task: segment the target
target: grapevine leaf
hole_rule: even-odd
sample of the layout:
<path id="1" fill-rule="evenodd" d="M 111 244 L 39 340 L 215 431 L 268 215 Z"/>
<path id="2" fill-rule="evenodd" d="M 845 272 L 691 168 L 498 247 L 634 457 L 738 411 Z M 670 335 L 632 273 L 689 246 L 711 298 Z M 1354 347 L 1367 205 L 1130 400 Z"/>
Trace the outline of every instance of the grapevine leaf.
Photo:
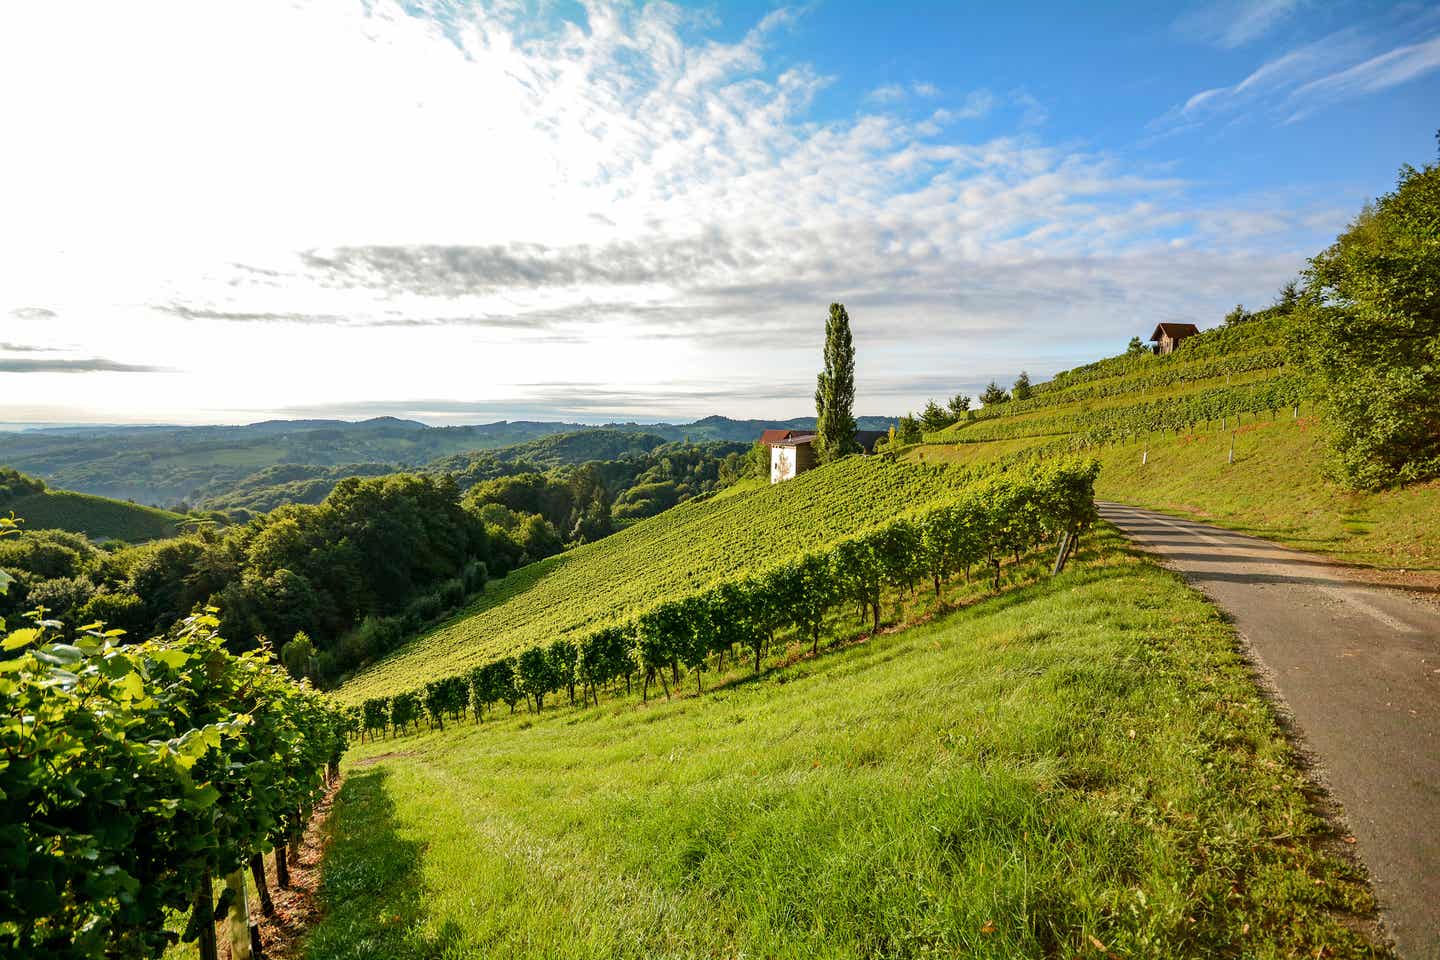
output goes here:
<path id="1" fill-rule="evenodd" d="M 0 645 L 0 649 L 7 651 L 12 651 L 20 649 L 34 642 L 40 635 L 40 630 L 33 628 L 22 628 L 9 634 Z"/>

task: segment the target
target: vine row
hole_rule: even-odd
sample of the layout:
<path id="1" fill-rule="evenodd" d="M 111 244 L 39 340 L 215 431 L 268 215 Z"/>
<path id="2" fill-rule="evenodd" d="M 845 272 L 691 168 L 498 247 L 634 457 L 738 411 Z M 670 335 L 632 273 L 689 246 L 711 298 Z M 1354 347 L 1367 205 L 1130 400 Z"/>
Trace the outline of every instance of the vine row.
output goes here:
<path id="1" fill-rule="evenodd" d="M 735 577 L 708 588 L 655 604 L 639 614 L 595 629 L 576 640 L 566 636 L 432 681 L 414 690 L 366 699 L 353 713 L 363 737 L 405 732 L 425 719 L 438 728 L 472 713 L 477 721 L 498 704 L 528 701 L 537 712 L 551 693 L 580 688 L 582 702 L 598 702 L 601 689 L 624 678 L 627 692 L 637 678 L 644 699 L 658 683 L 667 696 L 686 668 L 700 690 L 711 663 L 720 668 L 726 656 L 744 656 L 759 673 L 763 654 L 780 628 L 792 627 L 818 651 L 821 628 L 829 611 L 846 605 L 871 618 L 872 631 L 879 628 L 882 588 L 931 582 L 938 596 L 944 580 L 975 567 L 990 570 L 998 589 L 1001 563 L 1062 536 L 1061 567 L 1076 536 L 1094 520 L 1093 485 L 1099 463 L 1090 459 L 1067 458 L 1001 470 L 967 486 L 941 504 L 883 524 L 757 574 Z"/>
<path id="2" fill-rule="evenodd" d="M 80 630 L 74 643 L 58 642 L 60 625 L 39 610 L 30 625 L 4 634 L 0 680 L 0 863 L 0 955 L 92 960 L 115 957 L 158 957 L 177 939 L 201 941 L 202 956 L 215 956 L 214 916 L 228 907 L 225 895 L 215 904 L 212 879 L 260 864 L 259 855 L 273 848 L 283 884 L 285 844 L 301 832 L 312 809 L 335 774 L 346 743 L 347 718 L 311 689 L 293 682 L 266 650 L 233 655 L 219 636 L 214 610 L 191 616 L 165 637 L 127 645 L 118 632 L 94 623 Z M 192 918 L 182 935 L 166 929 L 167 916 L 187 910 Z M 13 521 L 0 521 L 0 535 L 16 530 Z"/>

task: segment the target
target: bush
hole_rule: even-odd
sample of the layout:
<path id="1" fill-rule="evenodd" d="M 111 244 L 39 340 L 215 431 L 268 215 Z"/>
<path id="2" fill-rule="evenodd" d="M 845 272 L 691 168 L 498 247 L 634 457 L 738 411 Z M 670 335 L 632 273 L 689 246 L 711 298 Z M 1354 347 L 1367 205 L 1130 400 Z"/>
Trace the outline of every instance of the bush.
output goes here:
<path id="1" fill-rule="evenodd" d="M 463 604 L 467 596 L 466 583 L 461 579 L 457 578 L 442 582 L 434 593 L 439 600 L 444 610 L 448 612 L 457 608 Z"/>

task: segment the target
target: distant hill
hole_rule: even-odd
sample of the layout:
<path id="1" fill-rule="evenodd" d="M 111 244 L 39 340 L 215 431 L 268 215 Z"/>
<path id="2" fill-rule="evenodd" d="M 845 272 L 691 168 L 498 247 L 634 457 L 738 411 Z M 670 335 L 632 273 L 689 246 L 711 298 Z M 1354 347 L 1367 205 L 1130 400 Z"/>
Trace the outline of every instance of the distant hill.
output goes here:
<path id="1" fill-rule="evenodd" d="M 0 515 L 13 514 L 23 521 L 23 530 L 58 529 L 82 534 L 95 540 L 119 540 L 136 543 L 175 535 L 185 517 L 180 514 L 102 497 L 62 490 L 46 489 L 42 482 L 0 467 Z"/>
<path id="2" fill-rule="evenodd" d="M 237 481 L 215 480 L 200 489 L 195 506 L 203 510 L 236 511 L 242 510 L 252 513 L 264 513 L 284 504 L 320 504 L 342 478 L 353 476 L 365 477 L 381 476 L 396 472 L 396 465 L 381 463 L 356 463 L 336 466 L 323 466 L 311 464 L 289 464 L 267 467 Z"/>
<path id="3" fill-rule="evenodd" d="M 358 422 L 335 420 L 275 420 L 240 426 L 71 427 L 0 433 L 0 462 L 61 488 L 155 505 L 193 504 L 239 493 L 237 485 L 255 486 L 249 478 L 273 466 L 303 466 L 312 472 L 284 483 L 328 478 L 318 470 L 357 464 L 384 464 L 395 470 L 416 469 L 450 455 L 506 448 L 560 434 L 607 433 L 609 438 L 595 441 L 597 451 L 614 442 L 614 434 L 646 435 L 640 443 L 717 440 L 750 443 L 766 428 L 811 428 L 815 418 L 783 420 L 739 420 L 712 415 L 692 423 L 621 423 L 598 426 L 564 422 L 506 421 L 476 425 L 436 427 L 386 416 Z M 538 463 L 578 462 L 564 450 L 533 449 Z M 859 428 L 883 430 L 895 421 L 891 417 L 859 417 Z M 598 454 L 583 459 L 610 459 Z"/>
<path id="4" fill-rule="evenodd" d="M 607 428 L 592 428 L 559 434 L 554 434 L 506 447 L 450 454 L 418 467 L 379 463 L 338 465 L 288 464 L 265 468 L 238 481 L 216 480 L 202 488 L 196 508 L 232 512 L 239 516 L 267 512 L 287 503 L 319 504 L 340 480 L 348 476 L 378 476 L 407 469 L 454 475 L 463 489 L 501 477 L 575 467 L 590 462 L 601 463 L 606 484 L 616 496 L 638 482 L 690 480 L 689 488 L 672 490 L 676 500 L 694 495 L 716 478 L 702 465 L 699 476 L 675 478 L 665 469 L 654 475 L 657 462 L 683 456 L 669 448 L 683 445 L 654 434 Z M 683 460 L 714 465 L 729 454 L 745 453 L 747 445 L 728 441 L 704 440 L 684 451 Z"/>

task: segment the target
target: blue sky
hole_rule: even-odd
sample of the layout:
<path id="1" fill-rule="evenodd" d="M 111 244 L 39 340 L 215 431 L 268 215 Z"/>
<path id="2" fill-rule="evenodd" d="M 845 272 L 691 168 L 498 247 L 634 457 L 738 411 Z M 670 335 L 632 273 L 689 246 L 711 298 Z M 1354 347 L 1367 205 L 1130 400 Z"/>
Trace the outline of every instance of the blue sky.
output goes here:
<path id="1" fill-rule="evenodd" d="M 10 206 L 0 239 L 0 422 L 237 422 L 272 417 L 401 415 L 443 424 L 508 418 L 681 419 L 713 413 L 776 418 L 807 414 L 828 302 L 849 305 L 859 353 L 857 409 L 891 414 L 1028 369 L 1037 377 L 1117 351 L 1160 319 L 1214 324 L 1235 301 L 1261 306 L 1372 197 L 1392 187 L 1399 165 L 1433 160 L 1440 99 L 1440 10 L 1426 5 L 1242 0 L 1180 4 L 760 4 L 273 2 L 9 7 L 0 12 L 0 115 L 20 148 L 0 158 Z"/>

